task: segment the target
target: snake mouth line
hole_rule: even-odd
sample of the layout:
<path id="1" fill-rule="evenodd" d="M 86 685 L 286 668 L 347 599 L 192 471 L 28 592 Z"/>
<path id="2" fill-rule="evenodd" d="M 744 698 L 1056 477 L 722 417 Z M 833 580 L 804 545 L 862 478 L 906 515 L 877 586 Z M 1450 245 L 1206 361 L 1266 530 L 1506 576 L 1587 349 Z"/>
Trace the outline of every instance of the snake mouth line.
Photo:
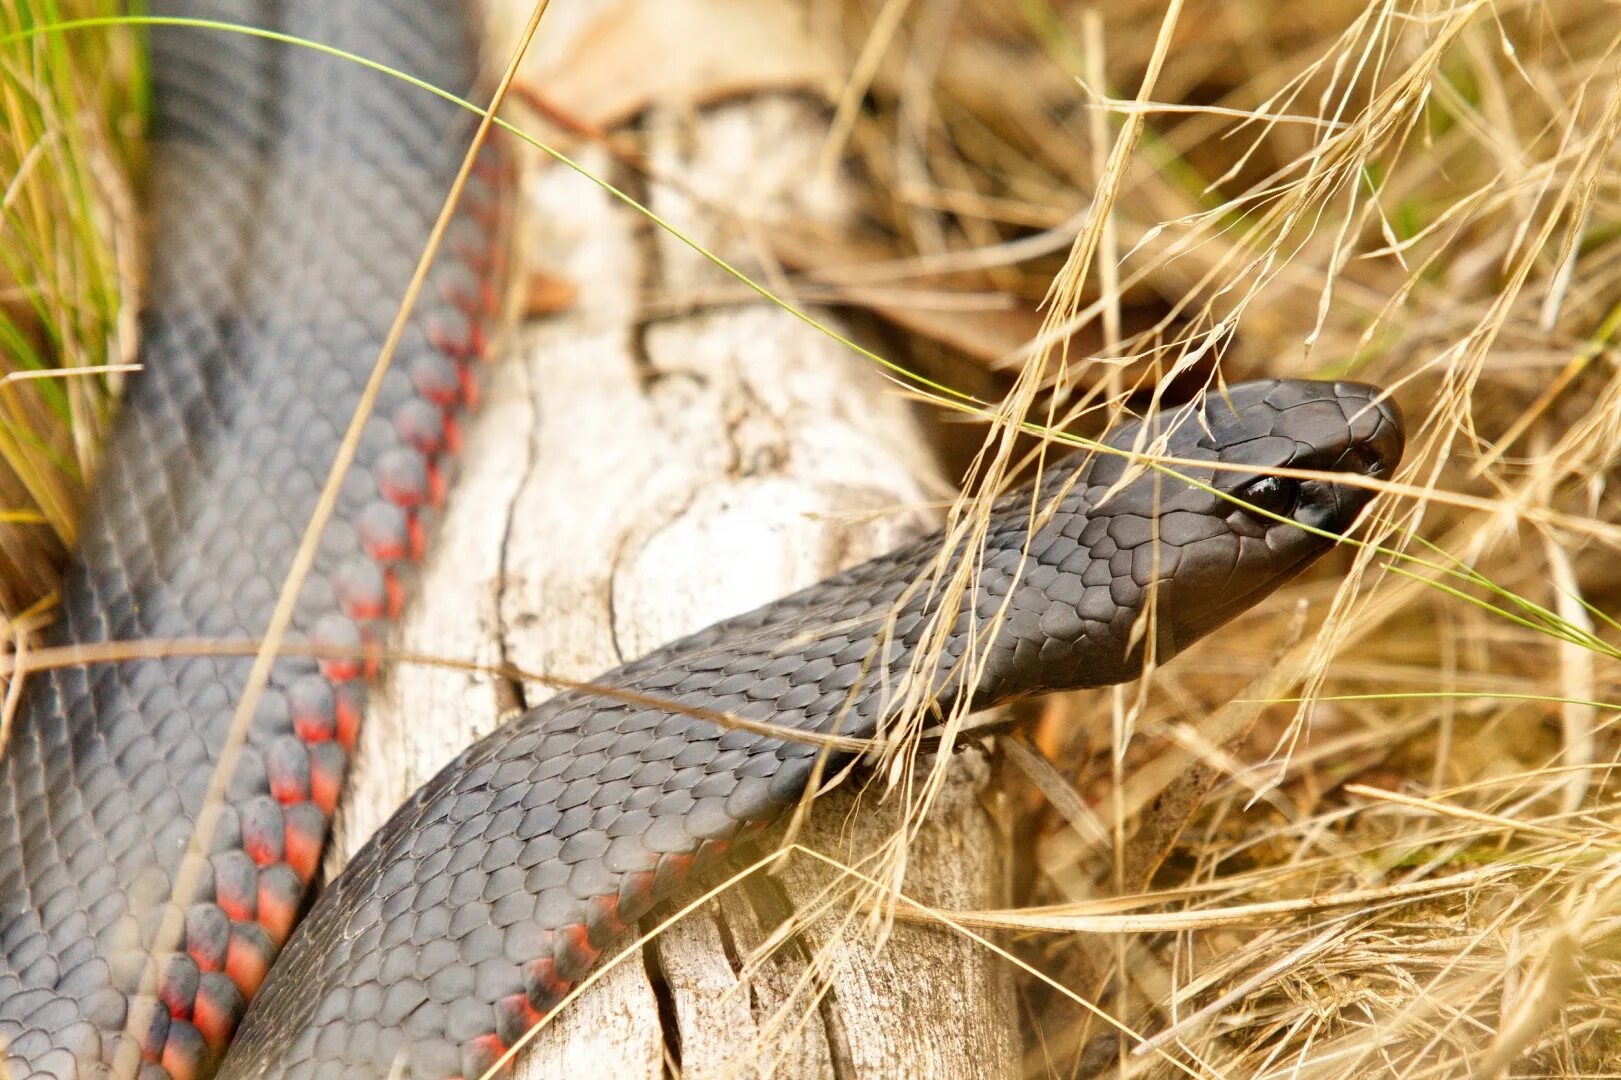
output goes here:
<path id="1" fill-rule="evenodd" d="M 1210 630 L 1217 628 L 1248 609 L 1303 572 L 1315 559 L 1316 555 L 1305 555 L 1284 569 L 1268 576 L 1242 596 L 1236 596 L 1211 610 L 1215 618 L 1206 625 L 1202 625 L 1196 637 L 1201 637 Z"/>

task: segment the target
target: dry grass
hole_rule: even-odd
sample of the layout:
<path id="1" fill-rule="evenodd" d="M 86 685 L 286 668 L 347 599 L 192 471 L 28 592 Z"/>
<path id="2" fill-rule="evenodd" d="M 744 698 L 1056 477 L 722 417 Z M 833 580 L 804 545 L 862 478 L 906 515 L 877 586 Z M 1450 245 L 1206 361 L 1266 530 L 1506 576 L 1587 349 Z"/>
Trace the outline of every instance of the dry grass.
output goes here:
<path id="1" fill-rule="evenodd" d="M 13 619 L 49 598 L 61 560 L 73 542 L 86 486 L 106 425 L 111 381 L 105 369 L 134 359 L 134 304 L 127 302 L 137 273 L 136 222 L 128 179 L 138 141 L 141 71 L 134 35 L 103 31 L 90 34 L 28 37 L 0 44 L 0 335 L 0 620 Z M 0 0 L 0 37 L 71 17 L 115 14 L 121 6 L 108 0 Z"/>
<path id="2" fill-rule="evenodd" d="M 1019 364 L 1009 401 L 1034 416 L 1151 391 L 1182 397 L 1218 376 L 1351 376 L 1393 387 L 1409 418 L 1410 454 L 1369 537 L 1388 546 L 1345 551 L 1190 658 L 1156 673 L 1147 694 L 1081 693 L 1045 707 L 1038 743 L 1067 773 L 1054 778 L 1033 754 L 1011 756 L 1061 797 L 1028 801 L 1042 827 L 1022 851 L 1021 902 L 1055 907 L 986 920 L 1021 930 L 1019 954 L 1065 989 L 1031 978 L 1025 990 L 1030 1076 L 1587 1076 L 1621 1071 L 1616 804 L 1616 626 L 1621 505 L 1608 485 L 1621 443 L 1621 380 L 1613 339 L 1621 317 L 1621 86 L 1617 79 L 1621 10 L 1604 3 L 1113 3 L 1093 8 L 1034 0 L 916 0 L 898 23 L 877 0 L 836 8 L 853 55 L 882 53 L 840 140 L 888 192 L 887 221 L 933 287 L 1041 300 L 1049 350 Z M 924 346 L 918 360 L 963 381 L 962 359 Z M 1071 997 L 1093 1002 L 1141 1039 L 1120 1037 Z"/>

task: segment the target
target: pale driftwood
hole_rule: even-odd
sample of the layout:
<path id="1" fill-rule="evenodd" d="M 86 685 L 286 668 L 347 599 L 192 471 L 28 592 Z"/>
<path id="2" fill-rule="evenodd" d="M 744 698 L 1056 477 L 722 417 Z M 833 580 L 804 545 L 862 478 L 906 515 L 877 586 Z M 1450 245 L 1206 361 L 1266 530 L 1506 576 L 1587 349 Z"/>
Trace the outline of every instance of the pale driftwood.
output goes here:
<path id="1" fill-rule="evenodd" d="M 664 310 L 717 284 L 713 268 L 577 175 L 548 164 L 525 182 L 530 247 L 545 269 L 579 283 L 577 309 L 525 329 L 491 379 L 482 414 L 470 431 L 458 484 L 413 605 L 393 643 L 403 649 L 584 679 L 709 622 L 771 599 L 918 533 L 932 470 L 909 411 L 867 363 L 785 313 L 760 303 L 648 321 L 647 297 Z M 748 961 L 785 916 L 814 904 L 832 872 L 798 856 L 776 878 L 747 881 L 638 950 L 543 1030 L 519 1074 L 530 1077 L 665 1077 L 677 1063 L 683 1076 L 1011 1077 L 1019 1061 L 1010 969 L 980 946 L 939 927 L 898 924 L 882 950 L 844 904 L 752 967 Z M 413 788 L 515 706 L 540 702 L 550 690 L 439 668 L 415 666 L 391 670 L 374 698 L 335 847 L 348 856 Z M 779 95 L 691 115 L 661 112 L 646 122 L 657 171 L 744 217 L 766 218 L 811 174 L 825 113 Z M 965 755 L 916 846 L 905 886 L 918 899 L 952 908 L 1005 904 L 1005 849 L 978 797 L 987 771 L 979 758 Z M 851 814 L 852 796 L 839 791 L 818 801 L 801 841 L 847 859 L 871 852 L 896 826 L 895 798 Z M 655 207 L 734 256 L 750 247 L 718 234 L 681 194 L 661 188 Z M 604 157 L 584 153 L 589 168 L 624 180 Z M 826 980 L 805 976 L 818 963 Z"/>

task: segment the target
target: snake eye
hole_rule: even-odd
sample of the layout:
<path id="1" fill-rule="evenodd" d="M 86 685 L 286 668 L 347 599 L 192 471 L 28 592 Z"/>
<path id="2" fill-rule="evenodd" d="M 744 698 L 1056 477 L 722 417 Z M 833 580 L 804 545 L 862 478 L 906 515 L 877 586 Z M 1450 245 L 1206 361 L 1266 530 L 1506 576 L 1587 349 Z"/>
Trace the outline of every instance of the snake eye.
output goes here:
<path id="1" fill-rule="evenodd" d="M 1235 492 L 1235 496 L 1251 507 L 1281 517 L 1288 517 L 1294 508 L 1299 495 L 1299 485 L 1295 480 L 1274 476 L 1262 476 L 1250 482 Z"/>

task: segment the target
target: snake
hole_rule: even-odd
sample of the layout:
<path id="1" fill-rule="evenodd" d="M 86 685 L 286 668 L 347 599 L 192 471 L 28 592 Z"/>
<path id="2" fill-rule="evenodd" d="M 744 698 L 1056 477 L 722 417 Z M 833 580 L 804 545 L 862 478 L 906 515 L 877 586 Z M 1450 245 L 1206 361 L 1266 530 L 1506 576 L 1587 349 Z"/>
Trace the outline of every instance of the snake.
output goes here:
<path id="1" fill-rule="evenodd" d="M 1035 484 L 1000 497 L 981 533 L 938 533 L 666 646 L 519 715 L 464 751 L 408 800 L 312 902 L 308 899 L 373 675 L 357 646 L 380 640 L 405 601 L 450 477 L 501 305 L 510 170 L 496 148 L 481 157 L 381 386 L 295 610 L 290 638 L 335 648 L 278 656 L 246 735 L 192 890 L 174 894 L 252 660 L 244 656 L 174 652 L 69 664 L 31 673 L 22 688 L 0 770 L 0 1059 L 12 1079 L 99 1077 L 126 1063 L 144 1080 L 222 1077 L 482 1077 L 563 1000 L 605 951 L 676 888 L 703 876 L 800 802 L 817 770 L 850 765 L 918 690 L 941 713 L 1136 678 L 1260 601 L 1337 545 L 1402 459 L 1402 415 L 1384 391 L 1358 382 L 1278 379 L 1238 383 L 1110 429 L 1099 447 L 1048 464 Z M 63 647 L 156 639 L 254 639 L 263 633 L 344 432 L 474 129 L 470 113 L 357 64 L 262 37 L 162 24 L 151 29 L 150 264 L 140 326 L 141 372 L 130 380 L 44 645 Z M 258 26 L 356 53 L 456 93 L 478 85 L 477 19 L 460 5 L 426 0 L 161 0 L 151 13 Z M 1145 469 L 1128 454 L 1152 447 L 1180 465 Z M 937 587 L 966 568 L 966 590 Z"/>

